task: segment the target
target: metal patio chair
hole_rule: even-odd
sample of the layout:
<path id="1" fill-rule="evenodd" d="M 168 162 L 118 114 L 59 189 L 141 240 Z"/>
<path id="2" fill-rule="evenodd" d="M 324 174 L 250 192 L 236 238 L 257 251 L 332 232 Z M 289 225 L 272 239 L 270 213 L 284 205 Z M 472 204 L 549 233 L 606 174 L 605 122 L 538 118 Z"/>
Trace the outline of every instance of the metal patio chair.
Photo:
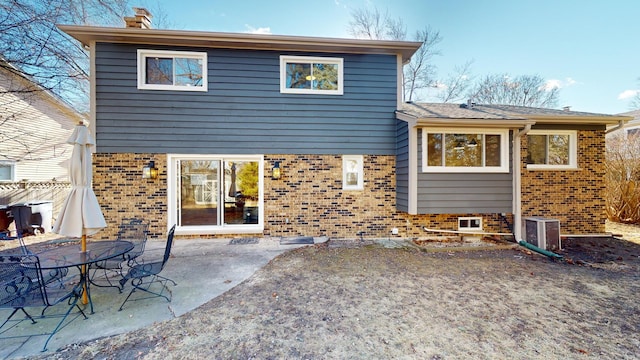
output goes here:
<path id="1" fill-rule="evenodd" d="M 16 226 L 16 236 L 14 237 L 10 236 L 3 240 L 17 240 L 22 253 L 26 255 L 30 255 L 34 254 L 27 246 L 24 240 L 23 234 L 24 232 L 24 225 L 18 225 L 28 222 L 24 217 L 29 212 L 21 211 L 12 212 Z M 48 270 L 43 273 L 44 277 L 44 283 L 47 285 L 56 282 L 64 281 L 63 280 L 67 275 L 69 270 L 68 268 L 61 268 L 57 269 Z"/>
<path id="2" fill-rule="evenodd" d="M 131 280 L 132 289 L 118 310 L 122 310 L 125 304 L 136 290 L 140 290 L 147 293 L 151 294 L 151 296 L 135 299 L 135 301 L 155 297 L 164 297 L 169 303 L 172 299 L 165 294 L 165 290 L 170 296 L 171 292 L 167 286 L 169 282 L 176 286 L 177 284 L 171 279 L 161 276 L 160 273 L 165 266 L 169 258 L 173 242 L 174 234 L 176 225 L 173 225 L 168 234 L 163 258 L 155 261 L 138 261 L 134 260 L 135 264 L 130 267 L 126 275 L 119 281 L 123 289 L 127 281 Z M 159 284 L 161 287 L 159 291 L 149 289 L 154 284 Z"/>
<path id="3" fill-rule="evenodd" d="M 82 284 L 78 283 L 67 287 L 59 286 L 51 287 L 45 286 L 43 273 L 37 255 L 25 254 L 18 254 L 14 255 L 0 255 L 0 308 L 14 309 L 0 327 L 0 335 L 7 333 L 21 322 L 27 319 L 36 324 L 35 319 L 24 309 L 28 307 L 44 307 L 39 318 L 45 318 L 45 310 L 58 304 L 66 303 L 68 307 L 65 313 L 47 316 L 61 318 L 52 332 L 37 335 L 49 335 L 41 351 L 46 351 L 47 346 L 52 337 L 61 329 L 74 307 L 78 309 L 81 315 L 86 319 L 87 317 L 77 303 L 82 293 Z M 22 311 L 27 318 L 11 320 L 18 311 Z M 35 334 L 16 335 L 12 332 L 5 338 L 27 337 Z M 2 330 L 9 322 L 16 322 L 4 330 Z"/>
<path id="4" fill-rule="evenodd" d="M 116 283 L 112 283 L 111 278 L 114 277 L 123 278 L 123 265 L 126 264 L 131 266 L 136 258 L 143 254 L 147 239 L 149 224 L 144 222 L 140 219 L 131 218 L 133 219 L 125 219 L 120 223 L 116 241 L 129 241 L 135 246 L 132 250 L 120 257 L 103 261 L 92 265 L 93 271 L 90 278 L 91 284 L 100 287 L 113 287 L 118 288 L 121 293 L 122 287 Z"/>

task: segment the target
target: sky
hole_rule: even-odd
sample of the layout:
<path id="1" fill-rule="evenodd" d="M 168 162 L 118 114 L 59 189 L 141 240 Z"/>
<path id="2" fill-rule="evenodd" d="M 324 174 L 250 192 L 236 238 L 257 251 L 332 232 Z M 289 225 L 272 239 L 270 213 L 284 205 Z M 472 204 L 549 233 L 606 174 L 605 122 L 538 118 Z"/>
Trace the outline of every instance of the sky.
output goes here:
<path id="1" fill-rule="evenodd" d="M 142 0 L 140 4 L 151 10 L 159 8 L 170 28 L 187 30 L 349 38 L 348 28 L 353 9 L 376 8 L 394 18 L 401 18 L 407 27 L 408 41 L 415 32 L 428 26 L 440 33 L 442 40 L 438 46 L 440 54 L 433 59 L 438 78 L 443 78 L 468 61 L 472 61 L 471 76 L 478 78 L 491 74 L 538 75 L 544 78 L 549 86 L 560 87 L 558 107 L 570 106 L 571 110 L 611 114 L 631 111 L 630 100 L 640 89 L 640 0 L 340 0 Z M 420 100 L 437 102 L 424 93 Z"/>

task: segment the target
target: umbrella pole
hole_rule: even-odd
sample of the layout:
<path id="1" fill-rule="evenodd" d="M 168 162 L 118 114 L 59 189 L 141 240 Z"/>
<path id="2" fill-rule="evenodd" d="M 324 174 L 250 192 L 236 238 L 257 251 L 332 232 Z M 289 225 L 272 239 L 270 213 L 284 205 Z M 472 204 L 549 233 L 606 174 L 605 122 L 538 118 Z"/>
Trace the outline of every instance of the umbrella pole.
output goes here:
<path id="1" fill-rule="evenodd" d="M 88 273 L 87 275 L 87 266 L 83 265 L 81 271 L 82 269 L 82 272 L 81 277 L 84 278 L 83 287 L 82 303 L 85 305 L 88 303 L 88 298 L 86 285 Z M 82 253 L 87 251 L 86 246 L 86 236 L 84 233 L 81 238 L 81 249 Z"/>

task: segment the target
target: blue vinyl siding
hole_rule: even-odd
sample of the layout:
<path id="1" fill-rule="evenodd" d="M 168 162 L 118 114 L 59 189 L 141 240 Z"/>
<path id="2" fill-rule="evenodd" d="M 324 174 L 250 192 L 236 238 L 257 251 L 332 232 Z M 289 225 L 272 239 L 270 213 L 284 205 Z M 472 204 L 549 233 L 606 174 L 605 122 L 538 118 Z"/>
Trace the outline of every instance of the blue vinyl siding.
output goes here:
<path id="1" fill-rule="evenodd" d="M 408 183 L 409 177 L 409 145 L 408 136 L 409 130 L 407 122 L 397 120 L 397 131 L 396 166 L 396 203 L 397 210 L 401 211 L 408 212 L 409 187 Z"/>
<path id="2" fill-rule="evenodd" d="M 215 49 L 147 47 L 161 50 L 208 51 L 208 92 L 186 92 L 137 89 L 137 67 L 136 52 L 139 46 L 123 44 L 98 44 L 96 48 L 96 105 L 97 151 L 113 153 L 274 154 L 353 154 L 394 155 L 396 150 L 396 57 L 387 55 L 325 54 Z M 327 95 L 280 94 L 279 55 L 344 57 L 344 96 Z"/>
<path id="3" fill-rule="evenodd" d="M 512 212 L 512 200 L 513 196 L 512 185 L 513 170 L 512 165 L 512 153 L 509 157 L 510 161 L 509 173 L 426 173 L 421 171 L 422 157 L 422 141 L 421 131 L 418 131 L 418 144 L 419 156 L 418 163 L 420 168 L 418 172 L 418 214 L 480 214 Z"/>

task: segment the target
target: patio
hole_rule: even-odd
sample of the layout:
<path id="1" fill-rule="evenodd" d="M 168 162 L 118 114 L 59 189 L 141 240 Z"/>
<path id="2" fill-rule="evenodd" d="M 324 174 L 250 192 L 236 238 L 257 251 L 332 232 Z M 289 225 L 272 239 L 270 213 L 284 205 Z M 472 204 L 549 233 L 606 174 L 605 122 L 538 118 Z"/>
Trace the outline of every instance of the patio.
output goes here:
<path id="1" fill-rule="evenodd" d="M 276 256 L 299 245 L 280 245 L 278 239 L 261 238 L 258 243 L 236 242 L 232 246 L 229 240 L 200 240 L 176 241 L 173 246 L 172 255 L 163 274 L 175 281 L 178 285 L 170 288 L 173 300 L 169 303 L 160 298 L 128 302 L 122 311 L 117 310 L 128 292 L 127 286 L 121 295 L 116 289 L 92 287 L 91 293 L 96 312 L 85 321 L 81 316 L 75 319 L 57 333 L 48 344 L 48 353 L 54 352 L 62 346 L 135 330 L 157 322 L 177 317 L 209 301 L 242 282 Z M 39 355 L 47 336 L 35 336 L 30 338 L 0 339 L 0 358 L 14 358 Z M 166 239 L 149 239 L 144 257 L 162 257 Z M 38 332 L 34 328 L 42 326 L 42 331 L 49 331 L 48 325 L 49 319 L 41 320 L 36 318 L 37 325 L 26 321 L 20 324 L 25 333 Z M 3 310 L 0 313 L 5 319 L 11 310 Z M 137 293 L 132 296 L 141 298 L 145 295 Z M 17 330 L 11 329 L 12 335 L 18 335 Z M 57 307 L 47 311 L 59 312 Z M 37 315 L 40 310 L 34 309 L 33 314 Z"/>

